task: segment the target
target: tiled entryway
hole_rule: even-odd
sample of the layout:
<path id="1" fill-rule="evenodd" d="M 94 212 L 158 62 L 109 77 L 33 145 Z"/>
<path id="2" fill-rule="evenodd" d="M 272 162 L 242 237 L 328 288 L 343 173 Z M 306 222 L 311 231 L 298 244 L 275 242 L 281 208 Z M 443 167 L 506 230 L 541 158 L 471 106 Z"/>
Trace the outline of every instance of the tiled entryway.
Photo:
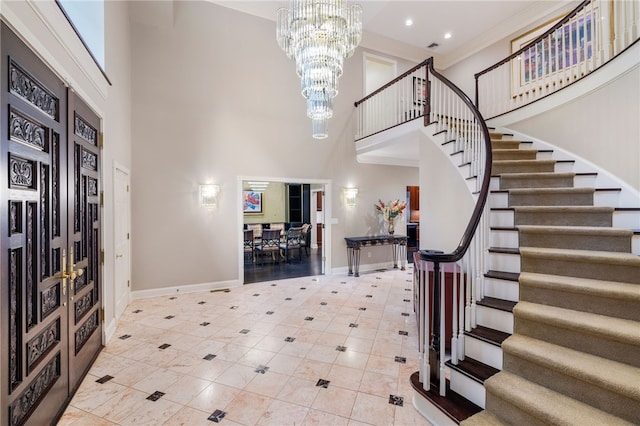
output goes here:
<path id="1" fill-rule="evenodd" d="M 225 291 L 193 293 L 136 300 L 128 306 L 112 339 L 102 351 L 58 425 L 212 425 L 216 423 L 227 425 L 424 425 L 429 423 L 412 407 L 409 377 L 418 368 L 417 329 L 412 304 L 412 264 L 406 271 L 394 270 L 364 273 L 358 278 L 342 276 L 320 276 L 256 283 Z"/>

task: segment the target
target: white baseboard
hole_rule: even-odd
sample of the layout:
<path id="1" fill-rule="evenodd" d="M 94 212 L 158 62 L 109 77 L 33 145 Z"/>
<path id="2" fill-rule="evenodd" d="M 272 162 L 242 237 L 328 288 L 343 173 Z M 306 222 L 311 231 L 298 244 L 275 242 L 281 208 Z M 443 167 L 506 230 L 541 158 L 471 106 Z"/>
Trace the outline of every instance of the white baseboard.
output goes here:
<path id="1" fill-rule="evenodd" d="M 114 318 L 107 323 L 103 323 L 103 344 L 106 345 L 111 339 L 115 333 L 117 326 L 118 321 Z"/>
<path id="2" fill-rule="evenodd" d="M 381 269 L 392 270 L 393 266 L 392 262 L 381 262 L 383 263 L 367 264 L 361 264 L 359 268 L 359 274 L 361 275 L 364 273 L 380 270 Z M 345 267 L 332 268 L 331 273 L 333 275 L 348 275 L 348 266 L 343 266 Z M 408 261 L 405 261 L 405 268 L 407 268 L 409 264 Z M 398 261 L 398 269 L 400 269 L 401 265 Z"/>
<path id="3" fill-rule="evenodd" d="M 231 281 L 212 282 L 168 287 L 144 290 L 130 292 L 132 300 L 152 297 L 189 293 L 232 288 L 239 287 L 242 285 L 238 280 L 229 280 Z"/>

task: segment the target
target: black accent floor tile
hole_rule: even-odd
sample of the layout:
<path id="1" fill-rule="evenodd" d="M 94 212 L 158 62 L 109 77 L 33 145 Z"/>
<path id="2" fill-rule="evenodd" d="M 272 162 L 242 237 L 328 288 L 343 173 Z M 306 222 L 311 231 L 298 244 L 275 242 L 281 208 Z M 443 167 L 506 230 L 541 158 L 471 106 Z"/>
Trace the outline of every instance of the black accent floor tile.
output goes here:
<path id="1" fill-rule="evenodd" d="M 257 373 L 264 374 L 269 370 L 269 367 L 263 365 L 259 365 L 254 371 Z"/>
<path id="2" fill-rule="evenodd" d="M 339 283 L 341 284 L 347 284 L 347 282 L 346 281 L 342 281 L 342 282 Z"/>
<path id="3" fill-rule="evenodd" d="M 135 310 L 131 312 L 134 313 L 139 313 L 143 312 L 142 310 L 138 309 Z"/>
<path id="4" fill-rule="evenodd" d="M 403 302 L 411 302 L 411 300 L 409 299 L 403 299 Z"/>
<path id="5" fill-rule="evenodd" d="M 276 286 L 278 285 L 274 283 L 272 284 L 270 285 L 272 286 Z"/>
<path id="6" fill-rule="evenodd" d="M 345 352 L 347 348 L 348 347 L 342 346 L 337 346 L 336 349 L 336 351 Z"/>
<path id="7" fill-rule="evenodd" d="M 287 337 L 283 340 L 286 342 L 291 342 L 295 341 L 295 338 L 293 337 Z"/>
<path id="8" fill-rule="evenodd" d="M 248 329 L 243 329 L 238 333 L 243 334 L 247 334 L 251 331 Z"/>
<path id="9" fill-rule="evenodd" d="M 266 315 L 273 315 L 274 313 L 274 311 L 268 311 L 267 310 Z"/>
<path id="10" fill-rule="evenodd" d="M 286 300 L 284 301 L 290 301 L 293 299 L 289 297 L 284 299 Z"/>
<path id="11" fill-rule="evenodd" d="M 317 387 L 328 388 L 328 387 L 331 381 L 323 379 L 319 379 L 317 383 L 316 384 Z"/>
<path id="12" fill-rule="evenodd" d="M 395 356 L 395 362 L 402 363 L 402 364 L 406 364 L 406 357 L 399 356 Z"/>
<path id="13" fill-rule="evenodd" d="M 350 323 L 349 326 L 349 327 L 354 328 L 358 328 L 358 324 L 354 323 Z"/>
<path id="14" fill-rule="evenodd" d="M 197 303 L 200 305 L 206 304 L 206 301 L 201 301 Z"/>
<path id="15" fill-rule="evenodd" d="M 314 317 L 309 316 L 304 318 L 306 319 L 304 320 L 309 321 L 313 321 Z"/>
<path id="16" fill-rule="evenodd" d="M 169 320 L 174 318 L 176 316 L 170 315 L 169 315 L 165 317 L 165 319 L 169 319 Z"/>
<path id="17" fill-rule="evenodd" d="M 170 299 L 168 300 L 174 300 L 178 298 L 176 296 L 172 296 L 168 298 Z"/>
<path id="18" fill-rule="evenodd" d="M 372 284 L 371 287 L 376 288 L 379 286 L 375 284 Z"/>
<path id="19" fill-rule="evenodd" d="M 376 277 L 377 280 L 381 280 L 383 278 L 381 277 Z"/>
<path id="20" fill-rule="evenodd" d="M 365 307 L 360 307 L 359 310 L 362 311 L 366 311 L 367 308 Z"/>
<path id="21" fill-rule="evenodd" d="M 366 295 L 367 298 L 371 298 L 374 296 L 372 295 Z"/>
<path id="22" fill-rule="evenodd" d="M 254 295 L 252 296 L 256 297 L 260 295 L 259 293 L 252 294 Z"/>
<path id="23" fill-rule="evenodd" d="M 230 309 L 233 310 L 234 310 L 238 308 L 238 306 L 234 305 L 235 306 L 231 306 Z"/>
<path id="24" fill-rule="evenodd" d="M 407 317 L 411 314 L 408 313 L 403 313 L 400 315 Z"/>
<path id="25" fill-rule="evenodd" d="M 399 333 L 399 335 L 408 336 L 408 331 L 401 330 L 397 333 Z"/>
<path id="26" fill-rule="evenodd" d="M 127 334 L 120 336 L 119 339 L 124 340 L 128 339 L 128 338 L 132 337 L 131 335 Z"/>
<path id="27" fill-rule="evenodd" d="M 165 395 L 165 393 L 158 391 L 156 391 L 145 399 L 152 401 L 156 401 L 160 399 L 161 397 Z"/>
<path id="28" fill-rule="evenodd" d="M 339 291 L 335 291 L 335 290 L 330 293 L 335 294 L 339 293 L 337 292 Z"/>
<path id="29" fill-rule="evenodd" d="M 201 325 L 199 326 L 207 326 L 211 324 L 208 322 L 203 322 L 199 324 Z"/>
<path id="30" fill-rule="evenodd" d="M 208 354 L 202 358 L 206 360 L 209 361 L 215 358 L 217 356 L 213 354 Z"/>
<path id="31" fill-rule="evenodd" d="M 404 398 L 400 396 L 394 395 L 390 395 L 389 398 L 389 404 L 395 405 L 398 406 L 403 406 L 404 400 Z"/>
<path id="32" fill-rule="evenodd" d="M 103 384 L 114 378 L 115 377 L 108 375 L 106 375 L 95 381 L 98 383 Z"/>
<path id="33" fill-rule="evenodd" d="M 161 349 L 165 349 L 171 346 L 170 344 L 166 344 L 166 343 L 161 345 L 157 348 Z"/>
<path id="34" fill-rule="evenodd" d="M 306 287 L 300 287 L 300 290 L 306 290 Z"/>
<path id="35" fill-rule="evenodd" d="M 208 420 L 212 421 L 216 423 L 220 423 L 227 413 L 221 410 L 217 409 L 208 417 Z"/>
<path id="36" fill-rule="evenodd" d="M 320 305 L 325 306 L 327 305 L 327 302 L 321 302 Z"/>

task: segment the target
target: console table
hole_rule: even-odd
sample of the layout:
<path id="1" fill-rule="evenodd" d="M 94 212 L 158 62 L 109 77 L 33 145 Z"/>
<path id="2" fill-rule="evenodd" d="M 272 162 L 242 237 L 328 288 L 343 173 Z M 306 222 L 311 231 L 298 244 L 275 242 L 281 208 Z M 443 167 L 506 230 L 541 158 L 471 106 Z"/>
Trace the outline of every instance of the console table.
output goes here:
<path id="1" fill-rule="evenodd" d="M 348 266 L 349 270 L 348 274 L 359 278 L 360 252 L 361 247 L 377 246 L 388 245 L 392 245 L 393 263 L 393 267 L 398 269 L 398 257 L 400 257 L 401 266 L 401 270 L 405 270 L 406 256 L 407 236 L 384 235 L 378 236 L 345 237 L 347 248 Z"/>

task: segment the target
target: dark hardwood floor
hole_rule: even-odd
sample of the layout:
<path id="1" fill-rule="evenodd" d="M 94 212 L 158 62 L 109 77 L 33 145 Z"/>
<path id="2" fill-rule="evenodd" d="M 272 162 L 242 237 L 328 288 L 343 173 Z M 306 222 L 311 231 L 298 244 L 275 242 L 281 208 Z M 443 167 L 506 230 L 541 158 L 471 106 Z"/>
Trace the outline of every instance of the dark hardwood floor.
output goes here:
<path id="1" fill-rule="evenodd" d="M 253 263 L 246 255 L 244 262 L 244 284 L 308 276 L 322 275 L 322 254 L 320 249 L 310 249 L 308 257 L 303 251 L 301 256 L 301 260 L 297 260 L 297 252 L 294 256 L 288 263 L 281 259 L 279 263 L 272 263 L 270 258 L 265 258 L 263 266 L 259 262 Z"/>
<path id="2" fill-rule="evenodd" d="M 320 249 L 311 249 L 308 256 L 303 252 L 301 261 L 296 258 L 287 263 L 282 258 L 280 263 L 271 263 L 271 259 L 265 259 L 264 264 L 261 266 L 259 262 L 253 263 L 246 255 L 244 261 L 244 284 L 308 276 L 322 275 L 322 254 Z M 408 263 L 413 263 L 413 254 L 415 247 L 407 250 Z"/>

